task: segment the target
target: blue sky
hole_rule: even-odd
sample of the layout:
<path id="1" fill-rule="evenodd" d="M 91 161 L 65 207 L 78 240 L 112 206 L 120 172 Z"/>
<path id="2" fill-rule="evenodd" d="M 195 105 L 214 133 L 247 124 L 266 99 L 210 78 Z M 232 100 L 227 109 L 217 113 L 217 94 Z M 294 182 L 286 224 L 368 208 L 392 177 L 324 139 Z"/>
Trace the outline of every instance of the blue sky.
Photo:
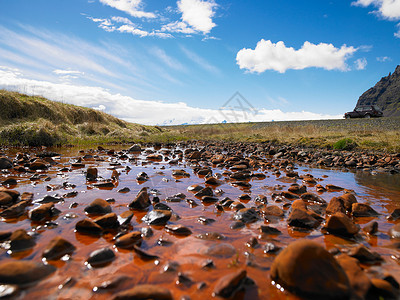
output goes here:
<path id="1" fill-rule="evenodd" d="M 0 87 L 45 96 L 51 99 L 100 109 L 129 121 L 147 124 L 173 124 L 230 121 L 257 121 L 338 118 L 346 111 L 353 109 L 359 96 L 382 77 L 393 71 L 400 60 L 400 0 L 337 0 L 277 1 L 179 0 L 175 1 L 133 0 L 0 0 Z M 243 96 L 227 102 L 237 91 Z"/>

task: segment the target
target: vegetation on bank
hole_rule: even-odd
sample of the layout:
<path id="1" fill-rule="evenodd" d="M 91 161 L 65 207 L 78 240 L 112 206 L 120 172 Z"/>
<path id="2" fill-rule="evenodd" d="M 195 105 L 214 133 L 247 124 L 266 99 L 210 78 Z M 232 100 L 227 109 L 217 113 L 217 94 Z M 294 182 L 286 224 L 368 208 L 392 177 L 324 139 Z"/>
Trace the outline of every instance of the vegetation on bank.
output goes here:
<path id="1" fill-rule="evenodd" d="M 55 145 L 118 142 L 127 142 L 137 140 L 144 136 L 162 132 L 162 128 L 151 126 L 144 126 L 123 121 L 115 117 L 100 111 L 92 109 L 48 100 L 42 97 L 34 96 L 29 96 L 15 92 L 0 90 L 0 144 L 7 145 L 51 146 Z"/>
<path id="2" fill-rule="evenodd" d="M 139 142 L 159 142 L 164 143 L 191 140 L 257 142 L 271 142 L 279 144 L 301 145 L 307 147 L 312 147 L 345 150 L 359 149 L 394 152 L 400 152 L 400 117 L 368 119 L 297 121 L 225 124 L 188 125 L 162 127 L 154 126 L 145 126 L 126 122 L 100 111 L 92 109 L 51 101 L 41 97 L 23 95 L 19 93 L 0 90 L 0 145 L 11 145 L 48 146 L 71 144 L 75 145 L 120 142 L 130 143 Z"/>

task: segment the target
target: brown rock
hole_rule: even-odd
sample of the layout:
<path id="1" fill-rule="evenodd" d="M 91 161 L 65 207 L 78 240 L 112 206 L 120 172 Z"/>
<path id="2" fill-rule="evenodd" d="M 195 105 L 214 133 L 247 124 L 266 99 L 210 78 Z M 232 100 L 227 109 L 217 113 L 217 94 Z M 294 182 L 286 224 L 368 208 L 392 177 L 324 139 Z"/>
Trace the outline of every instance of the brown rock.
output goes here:
<path id="1" fill-rule="evenodd" d="M 78 221 L 75 227 L 76 230 L 80 233 L 84 234 L 97 235 L 101 235 L 103 230 L 101 226 L 97 225 L 96 223 L 89 219 L 83 219 L 85 220 Z"/>
<path id="2" fill-rule="evenodd" d="M 371 286 L 371 282 L 368 276 L 364 273 L 359 264 L 358 260 L 349 256 L 344 253 L 336 258 L 338 262 L 346 273 L 346 274 L 355 293 L 360 299 L 365 299 L 366 295 L 369 290 Z"/>
<path id="3" fill-rule="evenodd" d="M 399 293 L 399 291 L 394 288 L 389 282 L 383 279 L 376 278 L 372 278 L 371 281 L 373 287 L 370 292 L 369 296 L 372 297 L 369 299 L 398 299 Z"/>
<path id="4" fill-rule="evenodd" d="M 353 248 L 349 251 L 348 255 L 355 258 L 361 262 L 362 263 L 378 263 L 384 260 L 383 259 L 377 252 L 372 252 L 367 248 L 363 245 L 359 245 L 359 246 Z"/>
<path id="5" fill-rule="evenodd" d="M 10 237 L 10 250 L 13 251 L 23 251 L 32 248 L 36 245 L 34 238 L 27 233 L 24 229 L 19 229 L 15 231 L 14 231 Z"/>
<path id="6" fill-rule="evenodd" d="M 87 263 L 91 265 L 93 267 L 102 267 L 106 265 L 115 259 L 115 254 L 111 249 L 107 248 L 103 248 L 94 251 L 90 254 L 88 260 L 87 258 Z"/>
<path id="7" fill-rule="evenodd" d="M 348 237 L 353 236 L 358 233 L 360 229 L 358 225 L 357 225 L 346 215 L 340 212 L 338 212 L 328 217 L 325 228 L 329 233 L 335 234 Z"/>
<path id="8" fill-rule="evenodd" d="M 95 223 L 100 226 L 104 229 L 110 229 L 117 228 L 119 225 L 119 223 L 117 215 L 114 213 L 109 213 L 105 215 L 99 217 L 94 220 Z"/>
<path id="9" fill-rule="evenodd" d="M 40 205 L 40 206 L 29 211 L 29 218 L 33 221 L 37 221 L 37 222 L 52 218 L 55 214 L 56 216 L 57 211 L 55 210 L 54 203 L 47 203 Z"/>
<path id="10" fill-rule="evenodd" d="M 271 205 L 262 209 L 262 211 L 263 215 L 267 217 L 268 216 L 283 217 L 284 215 L 284 211 L 279 207 L 275 205 Z"/>
<path id="11" fill-rule="evenodd" d="M 3 192 L 7 194 L 12 197 L 13 202 L 19 201 L 18 200 L 20 196 L 20 193 L 18 191 L 9 189 L 2 187 L 0 187 L 0 192 Z M 23 198 L 22 200 L 24 200 Z"/>
<path id="12" fill-rule="evenodd" d="M 375 221 L 373 221 L 369 223 L 363 228 L 363 231 L 370 235 L 376 235 L 374 234 L 378 233 L 378 223 Z"/>
<path id="13" fill-rule="evenodd" d="M 342 201 L 343 199 L 343 204 L 345 208 L 348 212 L 351 212 L 352 210 L 352 205 L 355 203 L 357 203 L 357 200 L 355 196 L 351 193 L 345 193 L 339 197 Z"/>
<path id="14" fill-rule="evenodd" d="M 99 214 L 97 215 L 107 214 L 111 212 L 111 207 L 109 203 L 106 200 L 98 198 L 99 199 L 96 199 L 91 203 L 84 209 L 86 213 L 91 214 Z"/>
<path id="15" fill-rule="evenodd" d="M 57 269 L 51 265 L 45 265 L 42 263 L 38 263 L 31 261 L 25 261 L 19 260 L 17 261 L 8 261 L 0 263 L 0 281 L 1 283 L 22 285 L 23 286 L 40 280 L 46 277 L 55 271 Z"/>
<path id="16" fill-rule="evenodd" d="M 88 167 L 87 171 L 86 172 L 86 179 L 89 181 L 95 181 L 97 179 L 98 175 L 98 169 L 94 167 Z"/>
<path id="17" fill-rule="evenodd" d="M 146 284 L 139 284 L 133 288 L 119 293 L 112 299 L 117 300 L 129 300 L 133 299 L 142 300 L 148 299 L 159 300 L 172 300 L 173 298 L 171 292 L 167 289 L 156 285 Z"/>
<path id="18" fill-rule="evenodd" d="M 335 197 L 333 197 L 330 201 L 326 209 L 326 213 L 329 214 L 333 214 L 337 212 L 346 213 L 346 211 L 343 200 L 339 198 Z"/>
<path id="19" fill-rule="evenodd" d="M 11 169 L 13 166 L 12 162 L 9 158 L 2 156 L 4 157 L 0 157 L 0 169 Z"/>
<path id="20" fill-rule="evenodd" d="M 139 192 L 135 199 L 129 204 L 129 207 L 135 209 L 140 210 L 144 210 L 150 206 L 151 204 L 147 190 L 147 188 L 142 188 Z"/>
<path id="21" fill-rule="evenodd" d="M 398 223 L 396 224 L 390 228 L 388 233 L 391 238 L 400 238 L 400 223 Z"/>
<path id="22" fill-rule="evenodd" d="M 310 192 L 306 192 L 301 195 L 301 199 L 305 200 L 309 202 L 314 202 L 320 204 L 324 204 L 327 202 L 319 196 L 315 194 Z"/>
<path id="23" fill-rule="evenodd" d="M 218 280 L 214 289 L 213 294 L 214 298 L 216 296 L 224 298 L 230 298 L 234 296 L 236 292 L 237 292 L 243 288 L 243 285 L 245 281 L 247 274 L 246 270 L 240 270 L 236 272 L 226 275 Z"/>
<path id="24" fill-rule="evenodd" d="M 18 203 L 17 203 L 1 212 L 0 215 L 2 217 L 6 219 L 18 218 L 19 217 L 25 214 L 25 209 L 30 203 L 30 201 L 22 201 Z"/>
<path id="25" fill-rule="evenodd" d="M 188 227 L 178 224 L 180 225 L 166 225 L 165 228 L 166 231 L 171 233 L 175 235 L 184 236 L 188 236 L 192 234 L 192 232 Z"/>
<path id="26" fill-rule="evenodd" d="M 49 167 L 48 166 L 47 162 L 41 159 L 37 159 L 32 163 L 30 164 L 29 168 L 32 170 L 45 170 Z"/>
<path id="27" fill-rule="evenodd" d="M 359 203 L 355 203 L 353 204 L 352 205 L 352 215 L 356 217 L 375 217 L 379 215 L 379 213 L 375 211 L 372 207 L 367 204 Z"/>
<path id="28" fill-rule="evenodd" d="M 142 242 L 142 237 L 140 232 L 136 231 L 137 232 L 131 232 L 117 238 L 115 244 L 116 247 L 126 249 L 132 249 L 134 245 L 139 244 Z"/>
<path id="29" fill-rule="evenodd" d="M 4 192 L 0 192 L 0 206 L 8 206 L 13 203 L 13 199 L 12 198 L 8 193 Z"/>
<path id="30" fill-rule="evenodd" d="M 296 208 L 296 209 L 292 210 L 287 220 L 289 225 L 291 226 L 303 228 L 310 229 L 317 227 L 319 225 L 319 221 L 312 216 L 306 211 L 305 210 Z"/>
<path id="31" fill-rule="evenodd" d="M 49 260 L 57 260 L 64 256 L 65 255 L 69 254 L 69 255 L 73 253 L 76 248 L 75 246 L 68 241 L 60 237 L 54 237 L 47 246 L 42 255 L 42 257 L 43 257 Z"/>
<path id="32" fill-rule="evenodd" d="M 315 299 L 349 299 L 351 291 L 349 280 L 345 272 L 331 254 L 318 244 L 312 241 L 302 239 L 292 243 L 279 254 L 275 259 L 271 267 L 271 279 L 285 288 L 303 297 Z"/>

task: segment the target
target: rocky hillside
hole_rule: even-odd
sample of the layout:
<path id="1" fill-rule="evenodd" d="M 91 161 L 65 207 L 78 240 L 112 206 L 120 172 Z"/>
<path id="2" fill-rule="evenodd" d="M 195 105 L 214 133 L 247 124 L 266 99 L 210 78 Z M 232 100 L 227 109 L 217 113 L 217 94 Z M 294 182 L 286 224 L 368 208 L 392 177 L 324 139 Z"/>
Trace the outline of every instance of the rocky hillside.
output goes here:
<path id="1" fill-rule="evenodd" d="M 369 105 L 374 104 L 379 106 L 383 111 L 385 116 L 400 116 L 400 65 L 398 65 L 393 74 L 389 74 L 388 76 L 382 78 L 375 86 L 371 88 L 361 95 L 357 103 L 357 106 L 364 105 Z"/>

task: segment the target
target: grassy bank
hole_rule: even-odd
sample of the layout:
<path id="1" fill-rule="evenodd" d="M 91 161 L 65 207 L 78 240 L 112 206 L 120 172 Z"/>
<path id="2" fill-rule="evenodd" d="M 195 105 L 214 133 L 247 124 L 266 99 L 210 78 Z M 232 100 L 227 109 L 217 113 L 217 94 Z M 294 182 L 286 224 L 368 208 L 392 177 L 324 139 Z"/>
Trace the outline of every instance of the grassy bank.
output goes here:
<path id="1" fill-rule="evenodd" d="M 203 140 L 217 140 L 251 142 L 275 142 L 279 144 L 304 145 L 304 146 L 325 148 L 332 149 L 359 149 L 394 152 L 400 152 L 400 117 L 391 117 L 393 118 L 366 119 L 299 121 L 269 122 L 233 124 L 214 124 L 165 127 L 165 131 L 151 136 L 152 140 L 163 141 L 175 141 L 192 139 Z"/>
<path id="2" fill-rule="evenodd" d="M 139 140 L 143 137 L 162 132 L 162 128 L 128 123 L 106 113 L 92 109 L 48 100 L 44 98 L 35 96 L 29 96 L 15 92 L 0 90 L 0 144 L 5 145 L 14 145 L 47 146 L 69 144 L 103 143 L 114 142 L 126 142 Z"/>
<path id="3" fill-rule="evenodd" d="M 333 149 L 361 149 L 394 152 L 400 152 L 400 117 L 373 119 L 365 119 L 268 122 L 232 124 L 214 124 L 158 127 L 154 126 L 146 126 L 129 123 L 97 110 L 51 101 L 41 97 L 23 95 L 19 93 L 0 90 L 0 145 L 16 145 L 45 146 L 71 144 L 77 145 L 82 144 L 121 142 L 174 142 L 188 140 L 259 142 L 274 142 L 280 144 L 303 145 L 309 147 L 313 147 Z"/>

